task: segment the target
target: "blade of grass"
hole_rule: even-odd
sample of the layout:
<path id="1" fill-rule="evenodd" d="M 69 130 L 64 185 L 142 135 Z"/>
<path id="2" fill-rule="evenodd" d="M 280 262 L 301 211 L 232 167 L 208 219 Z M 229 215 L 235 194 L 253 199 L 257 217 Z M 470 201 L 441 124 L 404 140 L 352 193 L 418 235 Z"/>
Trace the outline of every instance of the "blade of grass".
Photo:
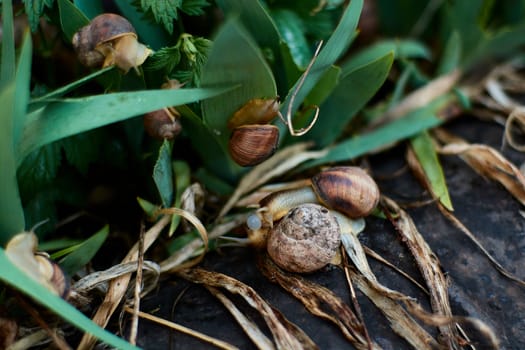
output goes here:
<path id="1" fill-rule="evenodd" d="M 93 335 L 109 345 L 122 349 L 138 349 L 122 339 L 111 333 L 104 330 L 96 325 L 78 310 L 59 297 L 53 294 L 20 270 L 8 259 L 3 249 L 0 248 L 0 265 L 2 268 L 0 271 L 0 280 L 12 286 L 31 297 L 36 301 L 53 311 L 69 322 L 85 332 Z"/>
<path id="2" fill-rule="evenodd" d="M 428 132 L 422 132 L 410 139 L 412 149 L 423 172 L 423 175 L 426 179 L 425 184 L 426 182 L 433 197 L 439 200 L 444 207 L 453 212 L 453 207 L 448 190 L 442 167 L 436 152 L 433 141 Z"/>
<path id="3" fill-rule="evenodd" d="M 193 102 L 222 94 L 232 89 L 231 85 L 223 88 L 163 90 L 154 90 L 118 93 L 91 96 L 83 98 L 71 99 L 65 99 L 50 103 L 43 107 L 29 114 L 27 124 L 24 130 L 23 137 L 19 145 L 20 163 L 24 156 L 39 147 L 62 138 L 95 128 L 126 119 L 165 107 Z"/>
<path id="4" fill-rule="evenodd" d="M 19 144 L 20 139 L 26 119 L 27 107 L 30 95 L 31 68 L 32 54 L 32 45 L 30 33 L 27 30 L 25 33 L 16 71 L 15 82 L 16 85 L 15 90 L 15 99 L 13 121 L 13 136 L 12 136 L 15 147 Z"/>
<path id="5" fill-rule="evenodd" d="M 88 263 L 90 262 L 105 241 L 109 233 L 109 227 L 107 225 L 83 242 L 76 246 L 74 250 L 63 259 L 59 263 L 65 273 L 71 276 Z"/>
<path id="6" fill-rule="evenodd" d="M 410 137 L 420 132 L 441 124 L 443 120 L 439 118 L 440 110 L 456 98 L 451 94 L 447 94 L 435 100 L 425 107 L 417 109 L 404 117 L 396 120 L 365 134 L 358 135 L 341 142 L 333 147 L 329 148 L 327 154 L 323 157 L 307 162 L 297 170 L 303 170 L 318 165 L 328 163 L 346 161 L 370 152 L 377 151 L 403 139 Z"/>
<path id="7" fill-rule="evenodd" d="M 13 18 L 12 1 L 10 0 L 4 0 L 2 3 L 2 49 L 0 71 L 0 88 L 4 88 L 9 83 L 14 80 L 15 72 L 15 53 L 14 30 Z"/>
<path id="8" fill-rule="evenodd" d="M 58 0 L 58 6 L 59 10 L 60 22 L 62 30 L 70 43 L 75 33 L 82 27 L 89 24 L 89 18 L 84 15 L 85 14 L 71 2 L 67 0 Z"/>

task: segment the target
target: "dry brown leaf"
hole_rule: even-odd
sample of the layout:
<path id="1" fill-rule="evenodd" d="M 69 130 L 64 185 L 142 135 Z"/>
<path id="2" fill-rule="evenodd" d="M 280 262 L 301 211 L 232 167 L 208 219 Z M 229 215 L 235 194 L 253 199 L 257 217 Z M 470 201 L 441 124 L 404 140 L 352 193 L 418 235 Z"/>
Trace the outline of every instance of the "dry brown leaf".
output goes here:
<path id="1" fill-rule="evenodd" d="M 489 146 L 480 144 L 469 144 L 464 141 L 441 130 L 437 130 L 435 134 L 441 142 L 448 143 L 439 150 L 440 154 L 453 155 L 458 155 L 474 170 L 480 175 L 500 183 L 521 203 L 525 206 L 525 176 L 521 173 L 517 167 L 504 157 L 501 153 Z"/>
<path id="2" fill-rule="evenodd" d="M 209 286 L 205 286 L 228 310 L 231 314 L 236 320 L 250 339 L 251 339 L 258 349 L 265 350 L 274 350 L 275 348 L 273 344 L 269 338 L 265 336 L 258 326 L 242 313 L 235 305 L 235 304 L 216 288 Z"/>
<path id="3" fill-rule="evenodd" d="M 505 131 L 504 135 L 505 137 L 505 141 L 513 148 L 521 152 L 525 152 L 525 144 L 521 143 L 517 140 L 515 135 L 518 134 L 522 136 L 525 132 L 525 111 L 523 107 L 519 108 L 516 108 L 511 112 L 506 121 L 505 126 Z"/>
<path id="4" fill-rule="evenodd" d="M 264 319 L 274 338 L 276 344 L 276 348 L 285 350 L 292 349 L 318 349 L 317 345 L 301 330 L 282 316 L 257 294 L 255 290 L 247 285 L 233 278 L 220 273 L 208 271 L 201 268 L 194 268 L 190 270 L 179 271 L 178 275 L 185 279 L 194 283 L 203 284 L 207 286 L 218 287 L 223 288 L 234 294 L 238 294 L 245 299 L 247 303 L 258 311 Z"/>
<path id="5" fill-rule="evenodd" d="M 381 311 L 386 316 L 390 323 L 392 329 L 416 349 L 421 350 L 426 349 L 431 350 L 439 347 L 437 341 L 417 323 L 415 321 L 397 301 L 415 303 L 415 300 L 399 292 L 390 289 L 380 284 L 370 267 L 366 258 L 365 252 L 361 244 L 356 235 L 349 232 L 342 232 L 342 241 L 345 251 L 356 267 L 359 273 L 349 268 L 347 268 L 352 280 L 356 282 L 358 287 Z"/>
<path id="6" fill-rule="evenodd" d="M 111 282 L 107 293 L 102 304 L 101 305 L 93 318 L 93 322 L 104 328 L 105 328 L 110 318 L 116 309 L 123 297 L 126 291 L 132 274 L 126 274 L 115 279 Z M 165 215 L 153 226 L 144 234 L 144 251 L 146 251 L 155 241 L 162 231 L 171 221 L 171 215 Z M 83 337 L 78 348 L 84 350 L 91 349 L 94 345 L 97 339 L 87 332 Z M 122 262 L 123 263 L 135 262 L 138 257 L 138 241 L 130 250 Z"/>
<path id="7" fill-rule="evenodd" d="M 380 203 L 385 213 L 400 236 L 402 241 L 406 244 L 413 256 L 420 271 L 424 278 L 430 293 L 430 301 L 433 312 L 439 315 L 447 317 L 451 317 L 452 313 L 448 295 L 448 282 L 442 270 L 438 259 L 419 232 L 409 215 L 404 211 L 392 200 L 383 196 Z M 444 325 L 439 327 L 442 336 L 442 341 L 447 348 L 451 349 L 460 348 L 458 341 L 460 336 L 456 329 L 450 325 Z"/>
<path id="8" fill-rule="evenodd" d="M 8 348 L 12 344 L 13 344 L 17 336 L 18 330 L 18 325 L 16 321 L 10 318 L 4 317 L 0 317 L 0 348 L 4 349 Z"/>
<path id="9" fill-rule="evenodd" d="M 382 349 L 375 343 L 369 344 L 364 331 L 364 326 L 349 306 L 330 290 L 324 287 L 309 281 L 297 275 L 285 272 L 274 264 L 267 256 L 262 256 L 258 262 L 258 266 L 262 273 L 272 282 L 277 283 L 286 290 L 303 303 L 310 313 L 327 320 L 335 324 L 352 345 L 358 349 Z"/>

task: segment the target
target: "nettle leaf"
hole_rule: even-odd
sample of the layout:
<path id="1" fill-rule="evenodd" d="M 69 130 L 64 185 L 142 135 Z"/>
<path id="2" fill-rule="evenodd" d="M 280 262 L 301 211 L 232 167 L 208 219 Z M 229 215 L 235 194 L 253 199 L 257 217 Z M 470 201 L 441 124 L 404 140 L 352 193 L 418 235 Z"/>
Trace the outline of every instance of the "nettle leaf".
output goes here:
<path id="1" fill-rule="evenodd" d="M 184 0 L 181 7 L 181 11 L 187 14 L 187 15 L 194 16 L 203 15 L 205 12 L 203 8 L 209 6 L 210 4 L 206 1 L 208 0 Z"/>
<path id="2" fill-rule="evenodd" d="M 177 10 L 181 8 L 183 0 L 141 0 L 140 3 L 142 10 L 145 12 L 151 11 L 153 15 L 156 22 L 162 24 L 169 33 L 173 33 L 173 21 L 177 19 L 178 15 Z"/>
<path id="3" fill-rule="evenodd" d="M 44 11 L 45 6 L 49 7 L 49 8 L 53 6 L 54 0 L 24 0 L 25 9 L 29 22 L 31 30 L 34 32 L 37 28 L 39 24 L 40 17 L 41 17 Z"/>

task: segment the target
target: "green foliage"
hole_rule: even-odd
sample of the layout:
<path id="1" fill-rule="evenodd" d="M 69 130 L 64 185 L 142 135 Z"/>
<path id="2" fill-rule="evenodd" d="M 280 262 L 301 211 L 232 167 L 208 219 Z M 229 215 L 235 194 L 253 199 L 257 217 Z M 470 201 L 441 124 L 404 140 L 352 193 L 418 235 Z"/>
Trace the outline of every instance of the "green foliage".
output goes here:
<path id="1" fill-rule="evenodd" d="M 157 189 L 160 195 L 161 201 L 164 207 L 171 207 L 172 203 L 173 203 L 174 193 L 173 174 L 171 162 L 171 150 L 172 146 L 168 140 L 165 140 L 159 150 L 159 155 L 153 169 L 153 178 L 157 187 Z"/>
<path id="2" fill-rule="evenodd" d="M 31 30 L 34 31 L 38 28 L 39 22 L 42 15 L 45 7 L 49 7 L 49 8 L 53 6 L 54 0 L 24 0 L 25 10 L 27 15 Z"/>
<path id="3" fill-rule="evenodd" d="M 41 304 L 58 314 L 75 326 L 87 333 L 93 334 L 104 342 L 119 349 L 138 349 L 124 340 L 109 332 L 101 328 L 74 307 L 61 298 L 54 294 L 28 276 L 10 261 L 1 247 L 0 249 L 0 265 L 2 268 L 0 271 L 0 281 L 10 285 L 36 300 Z"/>
<path id="4" fill-rule="evenodd" d="M 148 61 L 146 69 L 159 70 L 166 76 L 175 78 L 191 86 L 200 86 L 199 78 L 211 47 L 211 41 L 201 37 L 194 37 L 190 34 L 184 33 L 179 38 L 176 45 L 169 47 L 165 47 L 155 52 L 153 56 Z"/>
<path id="5" fill-rule="evenodd" d="M 154 20 L 158 23 L 161 23 L 170 34 L 173 33 L 173 22 L 179 18 L 178 11 L 181 11 L 189 15 L 200 15 L 204 13 L 204 7 L 209 6 L 208 2 L 205 0 L 141 0 L 137 0 L 133 3 L 137 6 L 140 6 L 142 12 L 153 15 Z"/>

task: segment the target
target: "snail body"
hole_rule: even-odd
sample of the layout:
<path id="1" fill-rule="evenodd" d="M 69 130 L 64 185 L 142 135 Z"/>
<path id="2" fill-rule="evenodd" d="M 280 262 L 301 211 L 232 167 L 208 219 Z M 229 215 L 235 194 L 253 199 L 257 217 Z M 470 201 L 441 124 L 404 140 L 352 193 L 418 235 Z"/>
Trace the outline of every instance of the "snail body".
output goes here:
<path id="1" fill-rule="evenodd" d="M 341 242 L 340 228 L 335 218 L 326 207 L 315 204 L 303 204 L 290 210 L 283 219 L 276 224 L 269 232 L 267 247 L 268 254 L 277 265 L 288 271 L 302 273 L 307 273 L 315 271 L 330 263 L 336 255 Z"/>
<path id="2" fill-rule="evenodd" d="M 279 106 L 278 99 L 252 99 L 235 112 L 228 122 L 228 126 L 232 131 L 228 144 L 228 148 L 230 155 L 235 162 L 242 166 L 253 166 L 259 164 L 273 155 L 278 147 L 279 139 L 279 130 L 276 126 L 269 124 L 279 112 Z"/>
<path id="3" fill-rule="evenodd" d="M 72 38 L 72 43 L 80 62 L 87 67 L 106 67 L 112 65 L 118 66 L 122 71 L 127 72 L 131 68 L 136 68 L 141 65 L 152 52 L 149 48 L 139 42 L 137 36 L 136 32 L 131 23 L 121 16 L 115 14 L 105 13 L 94 18 L 90 23 L 79 30 Z"/>

